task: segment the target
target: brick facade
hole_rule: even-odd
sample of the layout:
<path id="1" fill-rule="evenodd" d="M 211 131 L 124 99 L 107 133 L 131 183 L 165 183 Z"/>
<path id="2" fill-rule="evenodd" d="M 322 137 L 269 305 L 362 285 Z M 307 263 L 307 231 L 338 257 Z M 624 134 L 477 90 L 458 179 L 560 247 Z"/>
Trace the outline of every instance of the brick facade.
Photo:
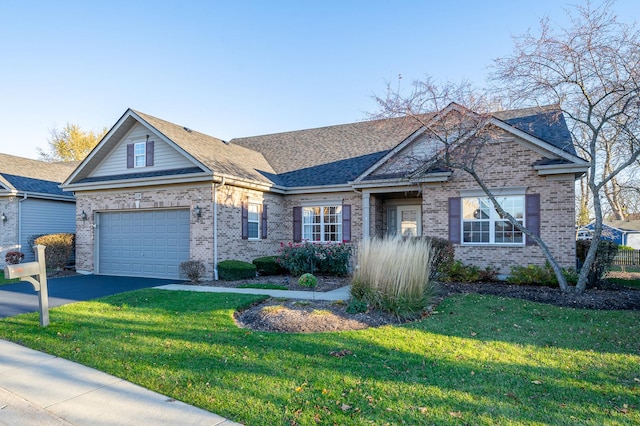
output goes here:
<path id="1" fill-rule="evenodd" d="M 3 269 L 6 252 L 18 250 L 20 246 L 19 239 L 19 232 L 18 219 L 19 215 L 18 210 L 18 199 L 15 197 L 8 197 L 0 199 L 0 214 L 4 214 L 7 218 L 6 222 L 0 221 L 0 265 Z M 22 251 L 31 250 L 31 248 L 22 248 Z"/>

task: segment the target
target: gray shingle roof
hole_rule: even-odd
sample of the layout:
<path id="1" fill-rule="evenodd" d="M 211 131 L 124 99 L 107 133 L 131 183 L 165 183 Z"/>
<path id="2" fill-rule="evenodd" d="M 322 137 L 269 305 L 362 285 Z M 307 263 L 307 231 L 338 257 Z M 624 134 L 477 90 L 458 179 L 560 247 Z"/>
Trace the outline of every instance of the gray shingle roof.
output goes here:
<path id="1" fill-rule="evenodd" d="M 345 184 L 353 180 L 372 166 L 387 153 L 418 129 L 417 123 L 413 120 L 399 118 L 362 122 L 312 129 L 230 140 L 231 145 L 239 145 L 260 152 L 273 167 L 281 180 L 282 185 L 289 187 L 337 184 Z M 572 140 L 563 117 L 558 108 L 551 106 L 496 112 L 494 116 L 510 125 L 571 154 L 576 155 Z"/>
<path id="2" fill-rule="evenodd" d="M 207 167 L 215 173 L 266 183 L 276 183 L 269 176 L 273 177 L 276 173 L 261 153 L 241 146 L 227 143 L 217 138 L 166 121 L 137 111 L 131 110 L 150 125 Z"/>
<path id="3" fill-rule="evenodd" d="M 73 197 L 73 194 L 61 190 L 58 185 L 66 179 L 73 171 L 80 162 L 46 162 L 5 154 L 0 154 L 0 176 L 4 186 L 8 186 L 7 190 L 15 190 L 19 192 L 46 194 L 57 196 L 64 196 Z"/>

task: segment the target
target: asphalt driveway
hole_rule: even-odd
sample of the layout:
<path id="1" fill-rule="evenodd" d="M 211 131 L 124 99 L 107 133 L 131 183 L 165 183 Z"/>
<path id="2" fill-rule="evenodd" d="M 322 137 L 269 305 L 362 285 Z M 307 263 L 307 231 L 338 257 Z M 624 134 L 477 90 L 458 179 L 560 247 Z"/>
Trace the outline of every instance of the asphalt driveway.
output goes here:
<path id="1" fill-rule="evenodd" d="M 69 277 L 48 279 L 49 307 L 54 307 L 71 303 L 88 300 L 100 297 L 140 289 L 181 282 L 177 280 L 172 280 L 148 278 L 94 275 L 78 275 Z M 13 316 L 24 313 L 38 311 L 38 296 L 31 283 L 25 282 L 14 283 L 0 286 L 0 318 Z"/>

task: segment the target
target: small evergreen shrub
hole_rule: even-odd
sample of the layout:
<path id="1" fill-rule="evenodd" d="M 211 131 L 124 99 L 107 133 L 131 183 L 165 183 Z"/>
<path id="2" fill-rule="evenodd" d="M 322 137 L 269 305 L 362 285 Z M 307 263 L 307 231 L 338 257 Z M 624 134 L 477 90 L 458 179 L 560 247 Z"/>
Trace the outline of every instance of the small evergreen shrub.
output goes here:
<path id="1" fill-rule="evenodd" d="M 554 287 L 559 286 L 558 281 L 553 270 L 548 262 L 546 262 L 545 266 L 534 265 L 520 266 L 515 266 L 511 268 L 511 272 L 506 281 L 512 284 L 527 285 L 534 285 Z M 578 279 L 578 275 L 576 271 L 572 269 L 563 269 L 563 274 L 566 280 L 569 285 L 575 285 Z"/>
<path id="2" fill-rule="evenodd" d="M 299 285 L 304 287 L 308 287 L 314 289 L 317 285 L 317 279 L 314 275 L 309 273 L 305 273 L 299 277 L 298 282 Z"/>
<path id="3" fill-rule="evenodd" d="M 343 276 L 347 275 L 350 260 L 352 252 L 351 246 L 339 243 L 337 244 L 315 244 L 308 242 L 300 244 L 281 244 L 280 250 L 276 260 L 279 265 L 289 271 L 292 275 L 297 276 L 306 273 L 339 276 Z"/>
<path id="4" fill-rule="evenodd" d="M 6 253 L 5 258 L 5 264 L 19 264 L 24 258 L 24 253 L 17 251 L 10 251 Z"/>
<path id="5" fill-rule="evenodd" d="M 444 280 L 449 274 L 454 262 L 455 249 L 452 243 L 448 239 L 436 237 L 422 237 L 429 241 L 431 245 L 432 255 L 433 257 L 431 262 L 430 279 L 433 280 Z"/>
<path id="6" fill-rule="evenodd" d="M 266 257 L 255 258 L 252 262 L 256 267 L 257 272 L 259 276 L 278 275 L 286 273 L 286 269 L 279 265 L 276 260 L 278 256 L 264 256 Z"/>
<path id="7" fill-rule="evenodd" d="M 415 318 L 428 307 L 434 296 L 433 286 L 429 279 L 430 273 L 431 249 L 430 242 L 425 239 L 416 239 L 412 241 L 395 238 L 384 238 L 362 242 L 359 246 L 357 252 L 357 266 L 353 275 L 351 294 L 353 298 L 366 303 L 373 309 L 380 309 L 391 313 L 401 318 Z"/>
<path id="8" fill-rule="evenodd" d="M 181 276 L 185 277 L 192 282 L 197 283 L 205 276 L 206 272 L 206 267 L 202 261 L 194 260 L 189 260 L 180 263 L 180 270 Z"/>
<path id="9" fill-rule="evenodd" d="M 610 269 L 618 250 L 617 244 L 611 241 L 599 240 L 595 259 L 588 273 L 587 288 L 591 288 L 597 286 L 600 282 L 604 281 L 604 277 L 607 271 Z M 587 253 L 593 240 L 578 240 L 576 243 L 576 251 L 579 269 L 581 268 L 586 258 Z"/>
<path id="10" fill-rule="evenodd" d="M 46 247 L 45 252 L 45 259 L 47 268 L 50 269 L 60 270 L 65 267 L 72 257 L 74 249 L 75 235 L 70 233 L 59 233 L 57 234 L 50 234 L 39 237 L 34 240 L 34 245 L 43 245 Z"/>
<path id="11" fill-rule="evenodd" d="M 237 260 L 226 260 L 218 263 L 218 271 L 219 279 L 228 281 L 232 281 L 244 279 L 255 278 L 256 276 L 256 267 L 254 264 Z"/>

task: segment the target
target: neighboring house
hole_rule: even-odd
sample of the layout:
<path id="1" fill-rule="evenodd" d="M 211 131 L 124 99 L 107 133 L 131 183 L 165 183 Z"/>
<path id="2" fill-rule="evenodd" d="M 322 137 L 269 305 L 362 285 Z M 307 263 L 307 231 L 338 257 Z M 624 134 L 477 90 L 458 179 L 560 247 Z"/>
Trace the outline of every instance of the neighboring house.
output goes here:
<path id="1" fill-rule="evenodd" d="M 229 259 L 249 261 L 257 257 L 276 254 L 281 243 L 306 240 L 325 243 L 344 242 L 355 244 L 374 235 L 427 235 L 451 239 L 456 248 L 456 258 L 481 266 L 494 265 L 507 274 L 512 266 L 546 262 L 541 250 L 497 214 L 475 182 L 463 171 L 424 166 L 413 154 L 429 152 L 432 142 L 415 122 L 401 119 L 379 120 L 224 141 L 166 121 L 129 109 L 63 184 L 63 189 L 74 192 L 77 200 L 77 269 L 100 274 L 178 278 L 181 261 L 193 259 L 205 262 L 209 276 L 215 276 L 218 261 Z M 576 155 L 565 121 L 554 107 L 497 112 L 489 124 L 497 130 L 496 140 L 487 145 L 477 161 L 486 182 L 509 212 L 541 235 L 561 264 L 571 268 L 575 263 L 574 181 L 588 168 L 588 163 Z M 80 221 L 83 211 L 89 219 Z"/>
<path id="2" fill-rule="evenodd" d="M 619 245 L 623 245 L 631 247 L 637 250 L 640 250 L 640 220 L 621 220 L 617 221 L 604 221 L 600 240 L 612 241 Z M 580 229 L 592 233 L 595 225 L 593 222 Z"/>
<path id="3" fill-rule="evenodd" d="M 76 225 L 75 210 L 75 199 L 72 193 L 61 190 L 59 186 L 68 175 L 78 166 L 79 162 L 44 162 L 0 153 L 0 265 L 4 266 L 5 255 L 9 251 L 22 251 L 25 255 L 24 261 L 34 261 L 34 254 L 31 245 L 33 237 L 37 235 L 66 232 L 75 233 Z"/>

